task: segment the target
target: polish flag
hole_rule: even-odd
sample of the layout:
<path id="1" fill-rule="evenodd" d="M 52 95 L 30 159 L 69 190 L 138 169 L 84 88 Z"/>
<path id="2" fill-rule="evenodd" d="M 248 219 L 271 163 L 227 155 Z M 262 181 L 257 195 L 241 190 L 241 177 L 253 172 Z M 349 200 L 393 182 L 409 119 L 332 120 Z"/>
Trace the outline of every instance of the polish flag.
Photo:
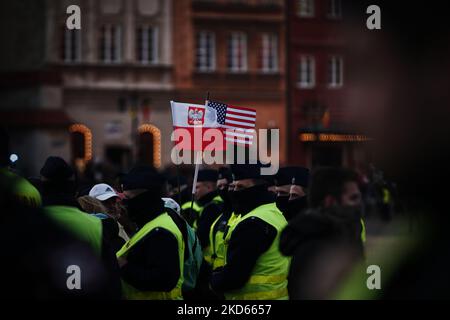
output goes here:
<path id="1" fill-rule="evenodd" d="M 224 138 L 223 129 L 217 120 L 217 114 L 216 110 L 206 105 L 183 103 L 171 101 L 171 107 L 174 130 L 174 138 L 176 142 L 176 148 L 184 150 L 206 151 L 207 150 L 225 150 L 226 145 Z"/>

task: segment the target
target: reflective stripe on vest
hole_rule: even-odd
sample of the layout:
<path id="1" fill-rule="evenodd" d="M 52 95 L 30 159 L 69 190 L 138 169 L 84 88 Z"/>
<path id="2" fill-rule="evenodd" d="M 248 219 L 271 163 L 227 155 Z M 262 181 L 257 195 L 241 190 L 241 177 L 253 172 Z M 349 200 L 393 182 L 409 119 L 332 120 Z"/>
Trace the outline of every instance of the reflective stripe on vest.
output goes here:
<path id="1" fill-rule="evenodd" d="M 210 255 L 208 257 L 210 261 L 206 260 L 211 266 L 213 270 L 214 270 L 220 267 L 223 267 L 225 263 L 224 230 L 219 229 L 214 233 L 215 226 L 222 216 L 222 215 L 212 224 L 209 235 L 210 242 L 209 250 L 206 252 Z M 235 223 L 238 221 L 239 216 L 233 213 L 232 213 L 226 224 L 228 229 Z"/>
<path id="2" fill-rule="evenodd" d="M 383 204 L 389 204 L 390 202 L 390 193 L 388 189 L 387 188 L 383 188 L 382 190 L 383 196 L 383 201 L 382 199 Z"/>
<path id="3" fill-rule="evenodd" d="M 189 202 L 185 202 L 181 207 L 182 210 L 187 210 L 191 209 L 191 205 L 192 201 L 187 201 Z M 197 212 L 199 212 L 201 209 L 201 207 L 194 201 L 192 205 L 192 209 Z"/>
<path id="4" fill-rule="evenodd" d="M 360 221 L 361 225 L 361 240 L 364 244 L 366 241 L 366 230 L 364 221 L 361 217 Z"/>
<path id="5" fill-rule="evenodd" d="M 99 255 L 101 254 L 102 232 L 102 224 L 100 219 L 79 210 L 78 208 L 66 206 L 48 206 L 44 208 L 44 212 L 54 221 L 73 234 L 79 239 L 89 243 L 96 253 Z"/>
<path id="6" fill-rule="evenodd" d="M 275 203 L 270 203 L 258 207 L 243 217 L 239 217 L 235 223 L 231 226 L 229 231 L 225 238 L 224 245 L 225 253 L 224 251 L 225 265 L 226 261 L 229 242 L 236 227 L 243 221 L 252 217 L 256 217 L 261 219 L 275 228 L 277 232 L 277 234 L 269 249 L 258 258 L 247 283 L 241 289 L 225 292 L 225 296 L 227 300 L 262 300 L 266 299 L 275 300 L 275 299 L 284 300 L 288 300 L 287 281 L 290 263 L 290 258 L 282 255 L 279 249 L 279 240 L 281 232 L 287 224 L 287 222 L 281 211 L 277 208 Z"/>
<path id="7" fill-rule="evenodd" d="M 181 290 L 184 278 L 183 276 L 184 272 L 184 243 L 182 234 L 172 219 L 167 213 L 163 213 L 142 227 L 117 253 L 117 257 L 126 257 L 135 244 L 137 243 L 149 233 L 153 230 L 158 228 L 162 228 L 168 231 L 175 236 L 178 244 L 179 262 L 180 277 L 175 288 L 168 292 L 140 291 L 124 281 L 122 281 L 125 298 L 132 300 L 181 300 L 183 299 Z"/>
<path id="8" fill-rule="evenodd" d="M 185 202 L 181 207 L 182 210 L 184 211 L 192 209 L 195 213 L 195 218 L 193 222 L 192 229 L 193 227 L 195 231 L 196 229 L 196 222 L 200 215 L 201 210 L 202 212 L 203 207 L 199 206 L 197 202 L 193 201 L 187 201 L 189 202 Z"/>
<path id="9" fill-rule="evenodd" d="M 198 213 L 198 215 L 194 222 L 193 221 L 193 226 L 194 230 L 197 230 L 198 226 L 198 221 L 200 218 L 204 210 L 205 206 L 201 207 Z M 218 195 L 212 199 L 210 203 L 213 202 L 217 204 L 222 203 L 223 201 L 223 199 Z"/>

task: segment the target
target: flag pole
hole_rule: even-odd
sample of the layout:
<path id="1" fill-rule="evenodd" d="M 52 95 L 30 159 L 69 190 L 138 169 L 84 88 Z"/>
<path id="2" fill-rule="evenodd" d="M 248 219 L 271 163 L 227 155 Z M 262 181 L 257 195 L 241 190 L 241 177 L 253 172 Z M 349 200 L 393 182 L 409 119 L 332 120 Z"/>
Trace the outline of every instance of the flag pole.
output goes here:
<path id="1" fill-rule="evenodd" d="M 198 177 L 199 166 L 201 161 L 201 152 L 203 151 L 199 150 L 201 151 L 196 151 L 195 167 L 194 176 L 192 187 L 191 206 L 191 212 L 192 212 L 194 200 L 195 193 L 196 189 L 196 185 Z M 207 97 L 205 103 L 205 109 L 209 99 L 210 95 L 209 90 L 207 93 Z"/>

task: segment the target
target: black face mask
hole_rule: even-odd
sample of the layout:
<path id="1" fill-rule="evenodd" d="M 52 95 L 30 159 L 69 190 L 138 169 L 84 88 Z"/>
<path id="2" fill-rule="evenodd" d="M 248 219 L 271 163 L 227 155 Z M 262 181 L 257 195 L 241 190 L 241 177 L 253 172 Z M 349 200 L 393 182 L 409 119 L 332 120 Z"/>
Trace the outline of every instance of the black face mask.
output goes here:
<path id="1" fill-rule="evenodd" d="M 122 203 L 127 210 L 128 215 L 130 219 L 137 223 L 138 225 L 142 225 L 151 220 L 158 215 L 164 211 L 164 203 L 160 196 L 160 192 L 152 191 L 147 191 L 131 199 L 123 199 Z"/>
<path id="2" fill-rule="evenodd" d="M 267 195 L 268 193 L 266 185 L 258 185 L 252 187 L 237 191 L 230 192 L 230 195 L 233 209 L 235 214 L 239 214 L 243 215 L 246 214 L 260 205 L 261 205 L 268 196 Z"/>
<path id="3" fill-rule="evenodd" d="M 288 196 L 280 196 L 282 197 L 277 197 L 277 199 L 276 203 L 278 208 L 282 211 L 285 216 L 287 220 L 290 220 L 291 218 L 307 208 L 307 197 L 305 196 L 291 200 L 290 201 Z"/>
<path id="4" fill-rule="evenodd" d="M 283 212 L 287 211 L 289 199 L 289 195 L 285 195 L 287 196 L 277 196 L 276 201 L 276 205 L 279 210 Z"/>
<path id="5" fill-rule="evenodd" d="M 225 210 L 230 209 L 230 211 L 232 207 L 230 193 L 227 188 L 223 188 L 225 189 L 218 189 L 218 193 L 221 198 L 222 198 L 224 202 L 224 206 Z"/>

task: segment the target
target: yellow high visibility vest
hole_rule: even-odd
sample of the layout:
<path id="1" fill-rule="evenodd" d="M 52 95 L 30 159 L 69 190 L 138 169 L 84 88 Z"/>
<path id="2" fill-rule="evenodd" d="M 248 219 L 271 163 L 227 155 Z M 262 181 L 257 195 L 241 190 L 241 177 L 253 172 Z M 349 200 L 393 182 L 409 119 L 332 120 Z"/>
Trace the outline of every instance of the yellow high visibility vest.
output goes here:
<path id="1" fill-rule="evenodd" d="M 50 219 L 75 236 L 79 239 L 88 243 L 100 257 L 102 248 L 102 235 L 103 229 L 101 220 L 97 218 L 79 210 L 78 208 L 66 206 L 44 206 L 44 212 Z"/>
<path id="2" fill-rule="evenodd" d="M 204 207 L 200 207 L 200 209 L 198 213 L 197 219 L 194 221 L 193 226 L 194 230 L 197 230 L 198 226 L 198 222 L 201 217 L 202 214 L 204 210 Z M 224 202 L 223 201 L 222 198 L 218 195 L 214 197 L 211 202 L 220 203 Z"/>
<path id="3" fill-rule="evenodd" d="M 218 268 L 224 266 L 225 261 L 224 232 L 226 230 L 219 229 L 214 233 L 215 226 L 222 217 L 222 215 L 214 221 L 210 229 L 209 237 L 209 241 L 210 245 L 208 247 L 205 251 L 204 256 L 205 260 L 209 263 L 213 270 Z M 235 223 L 238 221 L 239 215 L 232 213 L 228 220 L 226 224 L 228 229 Z"/>
<path id="4" fill-rule="evenodd" d="M 11 190 L 13 195 L 23 204 L 30 207 L 36 208 L 42 206 L 42 200 L 41 196 L 39 192 L 29 181 L 22 177 L 17 175 L 6 168 L 2 168 L 0 171 L 0 178 L 10 179 L 11 183 Z"/>
<path id="5" fill-rule="evenodd" d="M 171 291 L 167 292 L 140 291 L 124 281 L 122 281 L 122 286 L 125 298 L 131 300 L 182 300 L 183 298 L 181 289 L 184 279 L 184 243 L 182 234 L 172 219 L 167 213 L 163 213 L 142 227 L 117 253 L 117 257 L 126 257 L 135 244 L 139 242 L 143 238 L 154 229 L 159 228 L 165 229 L 175 236 L 178 244 L 179 264 L 180 276 L 175 287 Z"/>
<path id="6" fill-rule="evenodd" d="M 244 216 L 239 218 L 231 227 L 224 241 L 225 255 L 225 266 L 227 262 L 226 260 L 229 243 L 235 229 L 240 223 L 252 217 L 256 217 L 261 219 L 275 228 L 277 232 L 277 234 L 269 249 L 258 258 L 247 283 L 241 289 L 225 292 L 225 298 L 228 300 L 288 300 L 287 279 L 290 265 L 290 258 L 282 255 L 279 249 L 279 241 L 281 232 L 287 224 L 287 221 L 280 210 L 277 207 L 275 203 L 269 203 L 256 208 Z"/>

